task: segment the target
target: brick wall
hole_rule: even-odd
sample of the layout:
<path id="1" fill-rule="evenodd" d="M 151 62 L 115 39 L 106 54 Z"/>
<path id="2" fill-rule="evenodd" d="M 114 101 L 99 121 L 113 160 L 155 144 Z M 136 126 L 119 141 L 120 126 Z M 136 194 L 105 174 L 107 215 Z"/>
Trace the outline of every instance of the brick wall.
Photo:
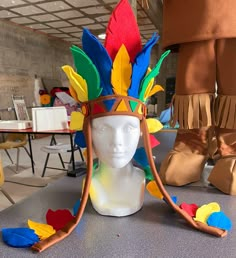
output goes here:
<path id="1" fill-rule="evenodd" d="M 0 108 L 1 112 L 0 113 L 1 119 L 15 119 L 14 112 L 10 112 L 3 110 L 12 107 L 11 95 L 24 95 L 27 106 L 32 106 L 34 99 L 33 95 L 34 89 L 34 76 L 36 75 L 40 77 L 60 80 L 64 86 L 68 86 L 68 83 L 63 71 L 61 70 L 61 66 L 65 64 L 72 64 L 72 57 L 69 50 L 70 44 L 65 42 L 33 31 L 11 23 L 0 21 Z"/>

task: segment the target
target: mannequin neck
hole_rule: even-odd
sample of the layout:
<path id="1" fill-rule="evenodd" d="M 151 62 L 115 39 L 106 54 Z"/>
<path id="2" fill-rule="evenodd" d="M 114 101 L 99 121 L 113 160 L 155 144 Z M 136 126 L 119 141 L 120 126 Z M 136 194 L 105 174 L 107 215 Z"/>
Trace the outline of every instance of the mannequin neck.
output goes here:
<path id="1" fill-rule="evenodd" d="M 110 177 L 119 177 L 126 176 L 132 173 L 134 169 L 132 162 L 130 162 L 125 166 L 121 168 L 114 168 L 102 162 L 100 162 L 99 165 L 98 170 L 97 172 Z"/>

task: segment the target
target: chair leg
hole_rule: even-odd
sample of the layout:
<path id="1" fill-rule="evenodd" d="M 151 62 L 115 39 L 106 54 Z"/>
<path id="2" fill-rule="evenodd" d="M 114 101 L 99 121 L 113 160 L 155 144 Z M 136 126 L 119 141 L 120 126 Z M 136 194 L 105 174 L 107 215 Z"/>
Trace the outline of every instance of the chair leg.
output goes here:
<path id="1" fill-rule="evenodd" d="M 41 177 L 44 177 L 47 166 L 50 154 L 48 153 L 46 158 L 43 170 Z"/>
<path id="2" fill-rule="evenodd" d="M 13 165 L 14 163 L 7 149 L 5 149 L 5 151 L 8 157 L 12 163 Z"/>
<path id="3" fill-rule="evenodd" d="M 20 148 L 17 148 L 17 157 L 16 168 L 16 172 L 18 172 L 19 164 L 19 160 Z"/>
<path id="4" fill-rule="evenodd" d="M 9 201 L 13 204 L 15 204 L 15 202 L 6 191 L 2 188 L 0 188 L 0 192 L 1 190 L 2 192 Z"/>
<path id="5" fill-rule="evenodd" d="M 58 155 L 60 159 L 63 169 L 65 169 L 65 167 L 64 162 L 60 153 L 58 153 Z"/>
<path id="6" fill-rule="evenodd" d="M 78 147 L 79 152 L 80 152 L 81 159 L 84 163 L 84 159 L 82 151 L 80 147 Z"/>

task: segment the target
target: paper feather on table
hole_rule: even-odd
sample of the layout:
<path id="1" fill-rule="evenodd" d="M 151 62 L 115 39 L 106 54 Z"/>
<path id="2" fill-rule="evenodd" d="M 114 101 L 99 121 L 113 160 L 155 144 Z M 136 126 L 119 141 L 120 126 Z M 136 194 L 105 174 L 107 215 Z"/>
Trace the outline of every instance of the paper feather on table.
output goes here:
<path id="1" fill-rule="evenodd" d="M 35 222 L 31 220 L 28 220 L 28 226 L 29 228 L 34 230 L 35 234 L 39 236 L 40 239 L 45 239 L 52 235 L 56 232 L 54 228 L 50 225 L 41 223 Z"/>
<path id="2" fill-rule="evenodd" d="M 2 232 L 2 238 L 5 243 L 10 246 L 19 248 L 23 248 L 32 246 L 34 243 L 39 241 L 39 237 L 35 234 L 34 230 L 27 228 L 4 228 L 0 231 Z"/>
<path id="3" fill-rule="evenodd" d="M 46 220 L 48 224 L 49 225 L 50 225 L 57 231 L 61 229 L 69 222 L 74 219 L 74 217 L 69 210 L 65 209 L 59 210 L 52 211 L 54 210 L 49 209 L 46 214 Z"/>

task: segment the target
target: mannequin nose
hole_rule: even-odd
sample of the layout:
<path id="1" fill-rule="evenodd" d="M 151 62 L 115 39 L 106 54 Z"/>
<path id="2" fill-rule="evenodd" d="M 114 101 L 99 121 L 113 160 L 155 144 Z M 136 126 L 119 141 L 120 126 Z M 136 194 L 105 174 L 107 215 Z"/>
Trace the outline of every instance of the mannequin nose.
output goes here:
<path id="1" fill-rule="evenodd" d="M 111 142 L 113 147 L 120 146 L 122 146 L 124 144 L 122 134 L 119 130 L 117 130 L 113 132 Z"/>

